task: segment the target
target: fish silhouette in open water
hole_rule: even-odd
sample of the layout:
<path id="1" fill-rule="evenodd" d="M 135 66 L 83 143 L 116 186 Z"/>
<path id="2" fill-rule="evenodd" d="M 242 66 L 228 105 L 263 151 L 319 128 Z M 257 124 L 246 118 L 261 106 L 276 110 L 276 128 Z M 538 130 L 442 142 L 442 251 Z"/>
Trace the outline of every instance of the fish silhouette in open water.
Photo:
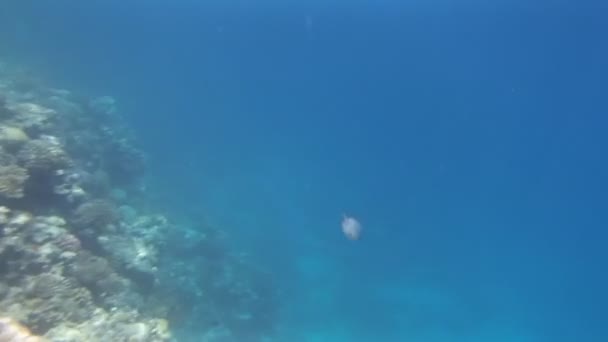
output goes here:
<path id="1" fill-rule="evenodd" d="M 362 230 L 362 226 L 360 222 L 354 218 L 347 215 L 343 213 L 343 217 L 341 225 L 342 231 L 347 238 L 351 240 L 359 240 Z"/>

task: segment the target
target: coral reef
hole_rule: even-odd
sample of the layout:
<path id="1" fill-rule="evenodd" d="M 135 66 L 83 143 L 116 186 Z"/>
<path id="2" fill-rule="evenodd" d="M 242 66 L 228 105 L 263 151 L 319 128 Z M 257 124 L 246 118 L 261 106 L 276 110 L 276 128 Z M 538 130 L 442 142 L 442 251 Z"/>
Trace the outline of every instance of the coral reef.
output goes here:
<path id="1" fill-rule="evenodd" d="M 114 239 L 131 240 L 127 233 L 117 229 L 122 225 L 117 209 L 106 196 L 113 180 L 97 176 L 109 173 L 106 165 L 114 163 L 107 151 L 114 150 L 112 146 L 131 146 L 124 138 L 109 140 L 100 125 L 96 124 L 97 112 L 85 112 L 90 107 L 68 91 L 47 87 L 38 80 L 17 72 L 11 73 L 3 69 L 0 79 L 0 314 L 7 318 L 0 319 L 0 341 L 76 341 L 170 341 L 168 323 L 164 317 L 145 313 L 149 300 L 128 273 L 115 265 L 115 257 L 95 243 L 105 234 Z M 162 244 L 155 240 L 140 241 L 137 245 L 140 251 L 156 248 Z M 122 264 L 139 266 L 140 259 L 127 260 L 138 256 L 122 252 Z M 87 135 L 96 145 L 82 145 L 72 138 Z"/>
<path id="2" fill-rule="evenodd" d="M 144 194 L 145 154 L 136 147 L 133 133 L 122 119 L 115 99 L 107 96 L 90 99 L 67 90 L 50 87 L 25 69 L 11 68 L 0 62 L 0 341 L 100 342 L 104 341 L 131 342 L 136 341 L 157 342 L 176 341 L 169 327 L 189 332 L 203 341 L 266 341 L 273 330 L 273 320 L 277 305 L 270 277 L 241 255 L 230 250 L 228 241 L 223 231 L 204 224 L 175 224 L 151 208 Z"/>

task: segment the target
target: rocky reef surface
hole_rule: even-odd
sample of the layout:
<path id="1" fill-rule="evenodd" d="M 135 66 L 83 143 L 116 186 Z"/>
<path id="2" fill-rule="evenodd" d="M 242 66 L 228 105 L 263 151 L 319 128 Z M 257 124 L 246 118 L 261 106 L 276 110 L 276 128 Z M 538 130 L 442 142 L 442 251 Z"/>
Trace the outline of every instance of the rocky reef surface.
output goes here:
<path id="1" fill-rule="evenodd" d="M 170 213 L 161 214 L 148 208 L 145 190 L 146 155 L 136 147 L 134 136 L 117 109 L 116 100 L 107 96 L 92 98 L 50 86 L 24 70 L 0 63 L 0 341 L 52 341 L 56 342 L 97 341 L 271 341 L 277 303 L 270 276 L 256 267 L 244 256 L 232 250 L 224 232 L 203 222 L 174 224 Z"/>

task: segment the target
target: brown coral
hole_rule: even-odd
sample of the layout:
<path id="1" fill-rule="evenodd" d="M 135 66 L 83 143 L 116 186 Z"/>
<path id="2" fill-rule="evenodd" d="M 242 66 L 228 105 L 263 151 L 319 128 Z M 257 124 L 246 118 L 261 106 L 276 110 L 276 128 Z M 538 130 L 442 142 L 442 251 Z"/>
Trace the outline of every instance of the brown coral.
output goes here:
<path id="1" fill-rule="evenodd" d="M 0 196 L 8 198 L 22 198 L 24 195 L 24 186 L 26 181 L 29 177 L 27 171 L 19 166 L 13 165 L 6 166 L 0 166 Z"/>

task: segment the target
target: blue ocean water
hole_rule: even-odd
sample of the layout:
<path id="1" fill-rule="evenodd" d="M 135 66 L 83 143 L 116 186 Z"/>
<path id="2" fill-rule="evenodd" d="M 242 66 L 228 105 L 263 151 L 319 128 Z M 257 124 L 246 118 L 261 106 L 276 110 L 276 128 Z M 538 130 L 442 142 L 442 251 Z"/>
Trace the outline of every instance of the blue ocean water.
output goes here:
<path id="1" fill-rule="evenodd" d="M 547 1 L 413 1 L 245 2 L 233 1 L 48 1 L 6 1 L 0 13 L 0 43 L 3 57 L 29 65 L 68 88 L 115 97 L 150 158 L 148 192 L 170 212 L 197 220 L 202 216 L 228 232 L 234 244 L 273 276 L 273 287 L 280 298 L 276 318 L 278 341 L 328 342 L 357 341 L 480 341 L 513 342 L 544 341 L 608 341 L 605 309 L 608 305 L 607 278 L 608 167 L 607 152 L 608 6 L 601 2 Z M 359 219 L 365 227 L 360 241 L 348 241 L 340 232 L 340 221 L 344 212 Z M 186 331 L 179 333 L 184 341 L 199 341 Z"/>

